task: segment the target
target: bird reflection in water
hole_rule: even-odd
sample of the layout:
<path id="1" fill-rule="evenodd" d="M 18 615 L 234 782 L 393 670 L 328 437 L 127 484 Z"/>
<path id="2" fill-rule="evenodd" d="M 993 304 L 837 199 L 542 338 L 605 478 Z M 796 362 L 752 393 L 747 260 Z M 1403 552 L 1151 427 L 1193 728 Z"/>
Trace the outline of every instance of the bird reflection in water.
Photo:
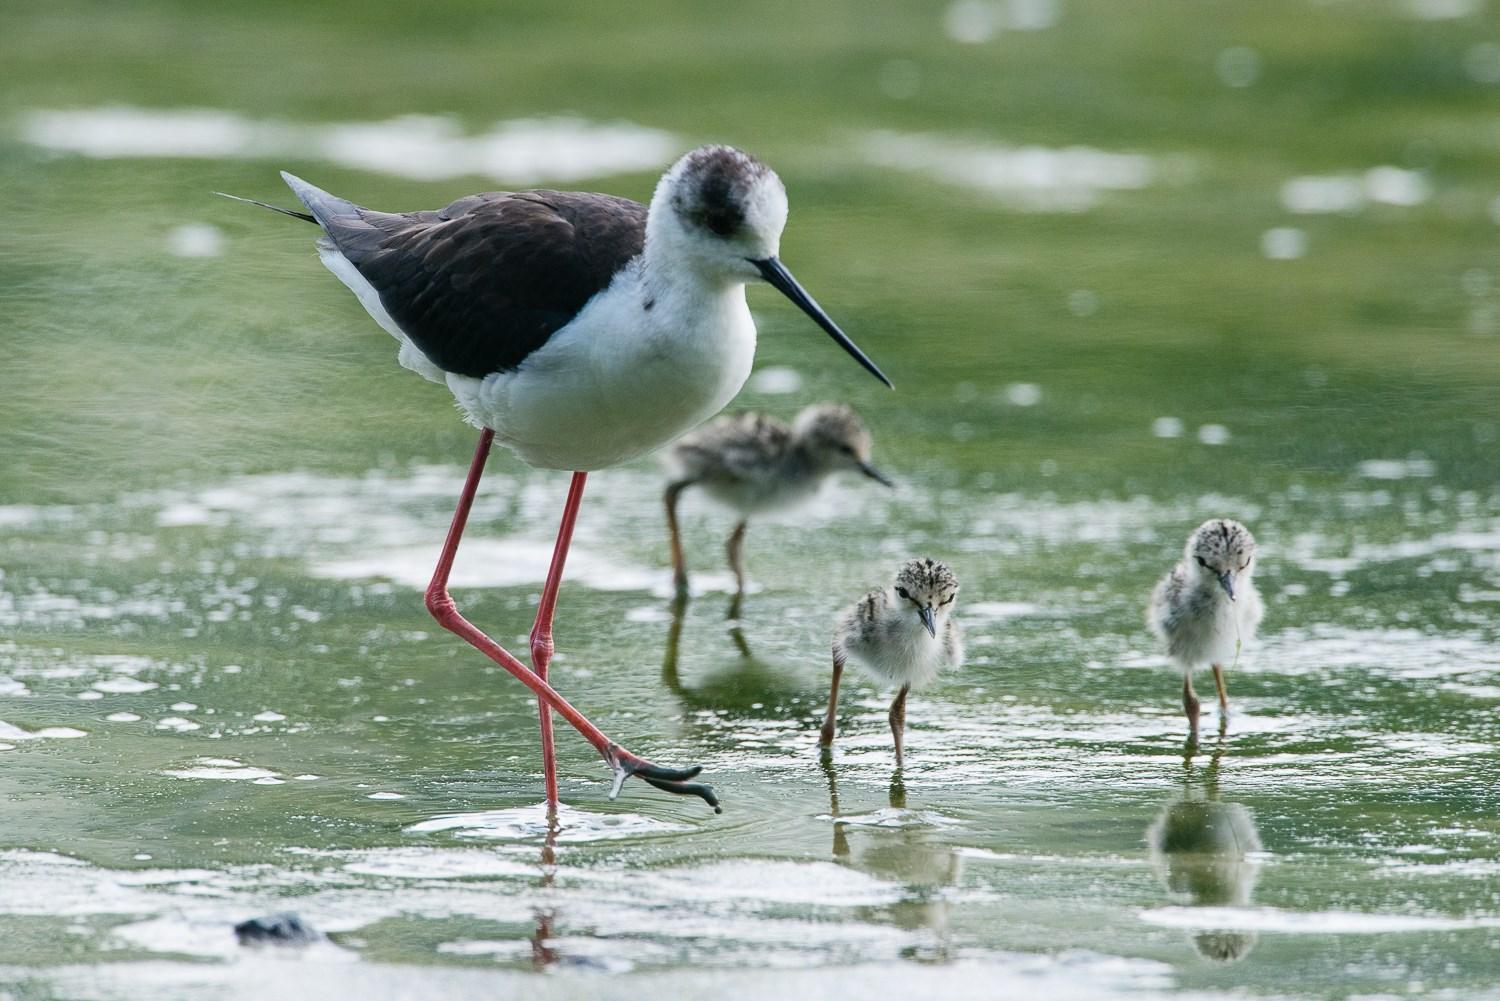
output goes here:
<path id="1" fill-rule="evenodd" d="M 1214 754 L 1199 788 L 1195 789 L 1190 758 L 1186 767 L 1187 779 L 1182 797 L 1167 805 L 1145 832 L 1151 864 L 1170 893 L 1190 905 L 1204 907 L 1248 907 L 1260 869 L 1256 854 L 1263 850 L 1253 818 L 1242 804 L 1222 801 L 1218 786 L 1218 768 L 1222 748 Z M 1197 951 L 1208 960 L 1226 963 L 1241 960 L 1254 948 L 1258 937 L 1254 931 L 1210 930 L 1195 933 L 1192 940 Z"/>
<path id="2" fill-rule="evenodd" d="M 691 688 L 683 682 L 679 669 L 679 658 L 688 602 L 685 596 L 677 596 L 669 606 L 670 619 L 663 657 L 662 678 L 664 686 L 690 708 L 761 715 L 768 719 L 784 717 L 786 704 L 801 698 L 801 689 L 792 678 L 784 676 L 771 665 L 755 656 L 739 621 L 731 618 L 727 633 L 732 654 L 726 650 L 712 660 L 716 665 L 697 675 Z"/>
<path id="3" fill-rule="evenodd" d="M 884 880 L 903 884 L 904 898 L 892 905 L 864 909 L 868 920 L 885 920 L 906 931 L 927 933 L 924 940 L 901 951 L 903 959 L 939 963 L 952 959 L 949 925 L 951 903 L 947 889 L 957 885 L 962 872 L 962 859 L 952 847 L 933 839 L 934 827 L 907 809 L 907 796 L 900 769 L 893 772 L 888 790 L 889 809 L 850 817 L 841 813 L 836 770 L 826 749 L 820 760 L 828 785 L 833 833 L 832 853 L 836 861 Z"/>
<path id="4" fill-rule="evenodd" d="M 555 942 L 554 927 L 557 911 L 549 902 L 537 907 L 535 912 L 536 928 L 530 939 L 533 969 L 542 971 L 558 963 L 561 957 Z M 556 814 L 549 814 L 547 831 L 544 837 L 540 861 L 541 877 L 538 884 L 539 896 L 545 901 L 554 896 L 551 892 L 556 876 L 556 847 L 560 826 Z"/>

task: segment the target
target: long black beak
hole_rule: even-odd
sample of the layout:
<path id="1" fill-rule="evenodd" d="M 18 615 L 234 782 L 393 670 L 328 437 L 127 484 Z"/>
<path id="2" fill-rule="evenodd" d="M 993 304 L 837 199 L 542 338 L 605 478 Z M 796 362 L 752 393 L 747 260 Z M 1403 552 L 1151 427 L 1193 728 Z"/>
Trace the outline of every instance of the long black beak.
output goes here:
<path id="1" fill-rule="evenodd" d="M 775 256 L 751 261 L 768 283 L 781 292 L 808 315 L 869 372 L 890 388 L 894 388 L 890 381 L 873 361 L 846 335 L 841 330 Z"/>
<path id="2" fill-rule="evenodd" d="M 1233 583 L 1233 577 L 1232 573 L 1227 571 L 1217 575 L 1218 580 L 1224 590 L 1232 602 L 1235 598 Z"/>
<path id="3" fill-rule="evenodd" d="M 918 613 L 922 623 L 931 636 L 935 638 L 936 633 L 934 613 L 931 606 L 924 606 L 919 608 Z"/>
<path id="4" fill-rule="evenodd" d="M 857 467 L 862 474 L 889 488 L 894 488 L 895 484 L 891 479 L 867 462 L 859 461 Z"/>

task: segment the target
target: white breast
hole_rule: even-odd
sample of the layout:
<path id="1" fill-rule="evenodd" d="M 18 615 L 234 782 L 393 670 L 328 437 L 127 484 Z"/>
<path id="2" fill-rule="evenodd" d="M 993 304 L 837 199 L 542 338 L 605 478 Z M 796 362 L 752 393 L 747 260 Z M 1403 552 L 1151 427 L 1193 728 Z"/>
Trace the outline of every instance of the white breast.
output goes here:
<path id="1" fill-rule="evenodd" d="M 941 642 L 929 634 L 915 615 L 901 615 L 881 624 L 875 642 L 848 644 L 847 649 L 852 659 L 877 681 L 897 685 L 909 684 L 916 688 L 923 687 L 937 677 L 944 663 L 944 652 Z"/>
<path id="2" fill-rule="evenodd" d="M 739 392 L 751 370 L 757 336 L 741 285 L 696 289 L 646 309 L 647 294 L 634 267 L 621 273 L 608 289 L 593 298 L 578 315 L 512 371 L 479 378 L 445 373 L 425 358 L 384 309 L 375 290 L 337 250 L 322 251 L 324 262 L 358 297 L 372 317 L 401 341 L 400 364 L 431 380 L 446 384 L 472 425 L 493 428 L 497 439 L 534 467 L 586 471 L 616 465 L 658 449 L 719 412 Z"/>

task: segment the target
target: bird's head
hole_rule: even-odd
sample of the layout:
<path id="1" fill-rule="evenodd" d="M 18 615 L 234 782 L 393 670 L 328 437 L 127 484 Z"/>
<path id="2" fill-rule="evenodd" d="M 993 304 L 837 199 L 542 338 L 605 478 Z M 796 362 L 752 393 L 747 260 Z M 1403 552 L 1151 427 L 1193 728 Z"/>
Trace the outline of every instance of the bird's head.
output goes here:
<path id="1" fill-rule="evenodd" d="M 706 145 L 688 152 L 664 174 L 655 191 L 648 214 L 646 239 L 649 255 L 669 258 L 671 267 L 691 269 L 706 281 L 742 283 L 765 281 L 789 298 L 866 369 L 889 386 L 889 380 L 828 316 L 778 259 L 780 240 L 787 218 L 787 199 L 784 186 L 775 171 L 748 154 L 727 145 Z"/>
<path id="2" fill-rule="evenodd" d="M 823 403 L 810 406 L 801 411 L 794 422 L 794 433 L 818 468 L 825 470 L 855 470 L 888 487 L 894 487 L 893 482 L 870 463 L 872 436 L 867 426 L 853 409 L 843 404 Z"/>
<path id="3" fill-rule="evenodd" d="M 894 591 L 898 601 L 907 604 L 931 635 L 936 636 L 938 625 L 946 621 L 953 609 L 959 585 L 951 569 L 946 565 L 928 558 L 909 559 L 898 571 L 894 584 Z"/>
<path id="4" fill-rule="evenodd" d="M 1216 580 L 1232 601 L 1235 597 L 1236 584 L 1251 577 L 1256 545 L 1253 537 L 1247 528 L 1238 522 L 1226 519 L 1214 519 L 1201 524 L 1189 538 L 1185 550 L 1185 561 L 1191 571 L 1196 572 L 1199 576 Z"/>

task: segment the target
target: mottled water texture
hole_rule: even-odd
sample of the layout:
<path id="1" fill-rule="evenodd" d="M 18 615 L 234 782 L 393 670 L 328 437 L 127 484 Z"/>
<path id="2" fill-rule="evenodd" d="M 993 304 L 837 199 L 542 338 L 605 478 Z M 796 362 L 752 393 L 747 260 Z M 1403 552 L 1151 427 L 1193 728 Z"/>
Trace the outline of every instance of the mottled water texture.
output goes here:
<path id="1" fill-rule="evenodd" d="M 1500 172 L 1489 136 L 1500 77 L 1500 21 L 1479 2 L 1168 4 L 1017 0 L 892 7 L 445 5 L 220 10 L 157 0 L 126 7 L 54 0 L 21 6 L 0 40 L 0 171 L 10 198 L 0 249 L 0 998 L 803 997 L 1492 997 L 1500 977 L 1500 338 Z M 566 728 L 558 734 L 564 810 L 550 823 L 542 808 L 534 704 L 510 678 L 430 622 L 420 601 L 473 444 L 441 392 L 396 368 L 393 344 L 317 264 L 306 228 L 210 197 L 214 189 L 277 199 L 276 166 L 381 207 L 435 206 L 471 189 L 543 183 L 648 195 L 659 149 L 714 139 L 745 144 L 779 169 L 792 196 L 783 256 L 900 387 L 876 387 L 791 309 L 756 291 L 761 368 L 738 404 L 788 416 L 815 399 L 847 399 L 868 419 L 894 492 L 837 480 L 805 511 L 756 524 L 746 550 L 751 592 L 734 620 L 721 547 L 732 517 L 689 495 L 682 511 L 695 594 L 674 602 L 654 462 L 591 476 L 559 611 L 554 683 L 610 734 L 655 761 L 703 764 L 725 814 L 633 782 L 611 803 L 607 768 Z M 884 691 L 851 681 L 832 758 L 817 753 L 833 614 L 917 553 L 952 563 L 969 663 L 910 700 L 905 771 L 894 774 Z M 1175 675 L 1144 630 L 1143 602 L 1193 526 L 1213 515 L 1244 520 L 1261 544 L 1262 636 L 1228 671 L 1231 717 L 1205 712 L 1203 745 L 1190 754 Z M 522 650 L 567 482 L 496 457 L 453 576 L 460 606 L 500 641 Z M 240 947 L 235 924 L 289 910 L 326 936 L 303 948 Z"/>

